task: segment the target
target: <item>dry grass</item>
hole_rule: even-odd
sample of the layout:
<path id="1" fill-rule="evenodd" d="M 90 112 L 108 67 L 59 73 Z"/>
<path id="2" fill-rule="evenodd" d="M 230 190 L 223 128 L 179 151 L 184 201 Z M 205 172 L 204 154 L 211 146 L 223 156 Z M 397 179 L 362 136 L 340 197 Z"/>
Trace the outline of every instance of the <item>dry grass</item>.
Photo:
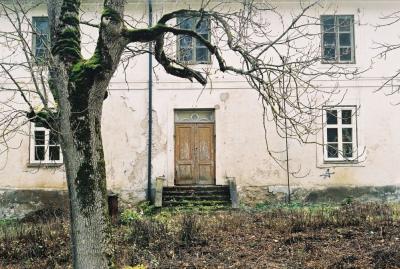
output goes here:
<path id="1" fill-rule="evenodd" d="M 136 218 L 126 223 L 115 226 L 113 230 L 116 262 L 117 266 L 143 264 L 150 268 L 400 268 L 400 206 L 396 204 L 353 204 L 336 207 L 326 206 L 303 207 L 299 206 L 283 207 L 262 207 L 258 210 L 221 211 L 213 212 L 173 212 L 167 211 L 140 218 Z M 68 268 L 70 264 L 68 222 L 64 216 L 50 216 L 46 220 L 34 218 L 28 223 L 8 223 L 0 226 L 0 268 Z"/>

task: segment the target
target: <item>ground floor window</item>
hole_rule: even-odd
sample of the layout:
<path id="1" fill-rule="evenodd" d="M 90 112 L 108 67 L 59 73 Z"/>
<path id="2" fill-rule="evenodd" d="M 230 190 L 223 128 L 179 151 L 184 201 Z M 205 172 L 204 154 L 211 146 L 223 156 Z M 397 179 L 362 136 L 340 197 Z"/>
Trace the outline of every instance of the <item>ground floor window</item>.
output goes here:
<path id="1" fill-rule="evenodd" d="M 324 107 L 323 116 L 324 129 L 323 133 L 324 137 L 324 161 L 329 162 L 353 162 L 357 160 L 357 111 L 356 106 L 342 106 L 338 107 Z"/>
<path id="2" fill-rule="evenodd" d="M 32 123 L 31 126 L 30 156 L 30 163 L 34 164 L 38 163 L 47 164 L 59 164 L 63 162 L 62 159 L 61 149 L 58 138 L 58 133 L 55 131 L 47 128 L 43 126 L 38 123 Z"/>

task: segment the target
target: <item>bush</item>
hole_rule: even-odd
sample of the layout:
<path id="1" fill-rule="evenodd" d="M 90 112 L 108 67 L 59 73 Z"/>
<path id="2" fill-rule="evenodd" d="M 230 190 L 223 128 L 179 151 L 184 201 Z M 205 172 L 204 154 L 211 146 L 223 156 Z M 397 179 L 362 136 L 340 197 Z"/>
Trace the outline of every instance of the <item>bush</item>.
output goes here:
<path id="1" fill-rule="evenodd" d="M 132 221 L 129 227 L 128 235 L 127 240 L 129 243 L 134 244 L 142 248 L 156 248 L 160 249 L 160 248 L 164 247 L 165 243 L 171 241 L 168 237 L 169 232 L 165 224 L 152 220 L 137 219 L 137 220 Z"/>
<path id="2" fill-rule="evenodd" d="M 120 222 L 124 224 L 128 224 L 134 221 L 141 220 L 142 218 L 142 216 L 137 212 L 131 209 L 126 209 L 121 213 Z"/>
<path id="3" fill-rule="evenodd" d="M 201 233 L 200 220 L 195 216 L 197 215 L 188 214 L 184 214 L 182 220 L 180 224 L 180 230 L 178 231 L 178 235 L 181 242 L 182 243 L 186 246 L 195 245 L 195 244 L 200 242 L 204 242 L 201 237 Z"/>

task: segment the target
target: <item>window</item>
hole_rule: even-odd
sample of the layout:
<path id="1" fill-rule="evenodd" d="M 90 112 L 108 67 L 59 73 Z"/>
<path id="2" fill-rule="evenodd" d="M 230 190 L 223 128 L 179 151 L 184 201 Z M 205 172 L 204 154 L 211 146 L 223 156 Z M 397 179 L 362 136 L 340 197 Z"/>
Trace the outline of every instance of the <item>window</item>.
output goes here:
<path id="1" fill-rule="evenodd" d="M 210 54 L 206 46 L 196 39 L 189 36 L 184 35 L 180 35 L 178 38 L 178 60 L 181 62 L 196 64 L 205 63 L 210 63 Z M 206 40 L 210 40 L 209 19 L 203 18 L 199 22 L 199 18 L 183 17 L 179 17 L 177 20 L 178 26 L 182 29 L 191 30 L 195 31 Z"/>
<path id="2" fill-rule="evenodd" d="M 42 126 L 38 123 L 32 123 L 31 126 L 32 126 L 30 152 L 30 163 L 33 164 L 39 163 L 48 164 L 58 164 L 62 163 L 62 159 L 61 148 L 58 141 L 58 134 L 54 131 L 49 129 Z"/>
<path id="3" fill-rule="evenodd" d="M 48 17 L 33 17 L 32 20 L 33 31 L 32 46 L 32 53 L 34 54 L 36 61 L 40 62 L 41 61 L 45 60 L 47 56 L 48 47 L 49 43 L 49 30 Z"/>
<path id="4" fill-rule="evenodd" d="M 355 106 L 349 106 L 347 107 L 325 107 L 323 115 L 324 125 L 324 161 L 356 161 L 357 157 L 357 143 L 356 108 Z"/>
<path id="5" fill-rule="evenodd" d="M 323 62 L 330 63 L 330 62 L 337 63 L 355 63 L 354 48 L 354 15 L 325 15 L 321 16 L 322 32 L 322 56 Z"/>

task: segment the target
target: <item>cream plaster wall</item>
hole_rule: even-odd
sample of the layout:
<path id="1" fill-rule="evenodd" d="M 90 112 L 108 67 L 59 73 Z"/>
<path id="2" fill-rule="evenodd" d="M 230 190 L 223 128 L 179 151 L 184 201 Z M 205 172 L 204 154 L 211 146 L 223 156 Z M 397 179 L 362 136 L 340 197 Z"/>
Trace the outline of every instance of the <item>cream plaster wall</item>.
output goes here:
<path id="1" fill-rule="evenodd" d="M 348 93 L 341 104 L 360 106 L 357 120 L 359 148 L 363 153 L 358 164 L 336 165 L 323 163 L 321 146 L 315 144 L 301 145 L 296 141 L 289 140 L 290 171 L 299 170 L 298 177 L 291 177 L 292 185 L 307 188 L 321 188 L 329 186 L 371 186 L 400 185 L 400 173 L 398 169 L 398 158 L 400 151 L 400 106 L 391 105 L 400 100 L 399 95 L 388 97 L 383 94 L 391 89 L 389 87 L 378 93 L 373 93 L 397 68 L 400 52 L 396 52 L 387 59 L 374 58 L 377 54 L 374 41 L 397 41 L 398 27 L 374 28 L 379 22 L 378 18 L 395 10 L 400 10 L 400 1 L 323 1 L 324 7 L 318 7 L 310 12 L 315 16 L 322 14 L 355 14 L 356 63 L 347 66 L 365 71 L 358 78 L 323 81 L 315 81 L 316 85 L 327 88 L 336 87 Z M 226 177 L 235 177 L 239 186 L 286 185 L 286 173 L 267 154 L 262 123 L 262 107 L 255 91 L 240 77 L 217 73 L 211 76 L 212 81 L 204 89 L 199 84 L 172 77 L 164 72 L 161 67 L 156 67 L 153 88 L 154 143 L 153 148 L 153 177 L 164 175 L 167 179 L 166 185 L 174 185 L 174 109 L 183 108 L 191 109 L 202 108 L 215 109 L 216 125 L 216 184 L 225 184 Z M 146 55 L 136 57 L 124 76 L 121 67 L 110 85 L 109 96 L 104 105 L 103 133 L 109 188 L 121 192 L 133 192 L 139 196 L 144 195 L 147 184 L 147 106 L 148 100 L 147 69 L 148 61 Z M 1 155 L 0 188 L 66 188 L 65 177 L 62 167 L 57 168 L 43 167 L 39 169 L 29 167 L 29 139 L 25 136 L 17 136 L 11 141 L 14 148 Z M 155 1 L 154 8 L 157 17 L 163 11 L 186 6 L 188 1 Z M 273 123 L 268 128 L 268 138 L 273 150 L 280 151 L 284 149 L 284 141 L 274 133 Z M 273 1 L 285 15 L 297 10 L 298 1 Z M 145 10 L 145 3 L 140 1 L 129 1 L 126 13 L 148 16 L 140 10 Z M 90 11 L 86 18 L 96 18 L 100 5 L 94 1 L 85 1 L 82 9 Z M 91 37 L 84 35 L 84 43 L 97 36 L 94 30 L 84 27 Z M 328 168 L 334 173 L 329 179 L 322 176 Z M 94 48 L 92 42 L 83 52 L 87 56 Z M 31 15 L 46 15 L 43 10 L 37 9 Z M 321 143 L 322 134 L 320 133 L 313 140 Z M 322 64 L 318 67 L 322 70 L 330 67 Z M 233 62 L 237 61 L 228 54 L 228 59 Z M 195 8 L 197 1 L 192 1 L 191 6 Z M 28 125 L 24 131 L 29 134 Z M 286 158 L 283 154 L 277 155 L 281 158 Z"/>

